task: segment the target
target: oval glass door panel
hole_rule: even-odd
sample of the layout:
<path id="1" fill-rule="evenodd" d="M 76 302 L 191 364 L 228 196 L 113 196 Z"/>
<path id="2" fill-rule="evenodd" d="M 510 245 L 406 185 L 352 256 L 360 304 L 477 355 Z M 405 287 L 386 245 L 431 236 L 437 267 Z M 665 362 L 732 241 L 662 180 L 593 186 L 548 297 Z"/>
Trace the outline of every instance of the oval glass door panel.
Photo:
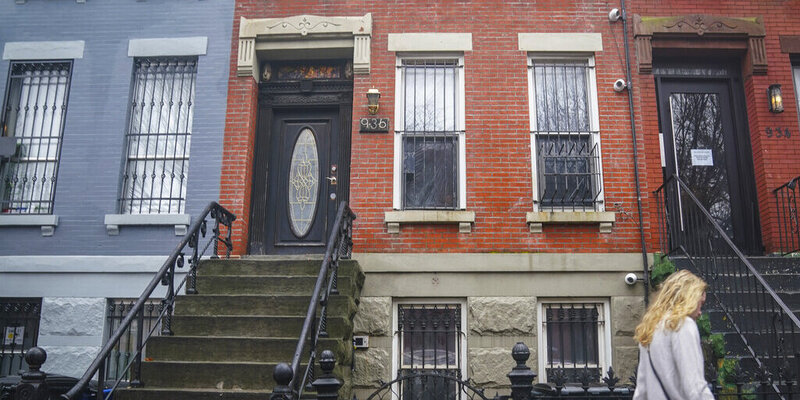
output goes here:
<path id="1" fill-rule="evenodd" d="M 294 234 L 298 237 L 303 237 L 308 233 L 311 227 L 317 207 L 319 186 L 319 165 L 318 150 L 314 133 L 306 127 L 299 134 L 292 153 L 288 183 L 288 200 L 290 225 Z"/>

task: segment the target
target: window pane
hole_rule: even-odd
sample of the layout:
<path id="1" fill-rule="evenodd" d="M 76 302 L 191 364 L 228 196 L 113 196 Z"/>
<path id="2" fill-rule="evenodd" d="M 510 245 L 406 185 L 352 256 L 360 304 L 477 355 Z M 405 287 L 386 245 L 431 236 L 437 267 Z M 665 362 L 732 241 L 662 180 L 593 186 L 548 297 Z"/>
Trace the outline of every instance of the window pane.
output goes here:
<path id="1" fill-rule="evenodd" d="M 188 165 L 197 61 L 196 57 L 169 57 L 165 58 L 140 58 L 135 60 L 135 66 L 129 129 L 127 135 L 127 156 L 120 200 L 120 212 L 133 214 L 164 213 L 184 213 Z"/>
<path id="2" fill-rule="evenodd" d="M 590 130 L 588 98 L 587 73 L 588 66 L 584 63 L 558 63 L 534 62 L 533 69 L 536 98 L 536 125 L 538 131 L 563 132 L 574 132 Z"/>
<path id="3" fill-rule="evenodd" d="M 452 209 L 458 206 L 458 144 L 459 127 L 457 114 L 459 69 L 458 60 L 450 59 L 425 59 L 423 60 L 403 60 L 400 72 L 403 85 L 402 101 L 403 129 L 403 159 L 402 172 L 403 207 L 407 209 L 420 208 L 429 209 L 434 208 Z"/>
<path id="4" fill-rule="evenodd" d="M 398 310 L 399 320 L 398 330 L 400 335 L 402 350 L 402 368 L 417 369 L 459 369 L 460 341 L 460 305 L 401 305 Z"/>
<path id="5" fill-rule="evenodd" d="M 0 211 L 4 213 L 25 214 L 51 214 L 58 166 L 63 122 L 66 110 L 70 76 L 71 62 L 45 62 L 43 63 L 12 63 L 7 97 L 7 105 L 4 112 L 5 130 L 2 135 L 16 138 L 16 153 L 2 165 L 2 188 L 0 188 Z"/>
<path id="6" fill-rule="evenodd" d="M 562 368 L 567 375 L 568 380 L 572 382 L 578 381 L 578 373 L 587 367 L 594 376 L 595 381 L 600 378 L 599 339 L 598 335 L 603 322 L 600 316 L 600 304 L 546 304 L 544 309 L 547 347 L 546 352 L 546 364 L 548 381 L 552 381 L 552 375 L 556 369 Z"/>

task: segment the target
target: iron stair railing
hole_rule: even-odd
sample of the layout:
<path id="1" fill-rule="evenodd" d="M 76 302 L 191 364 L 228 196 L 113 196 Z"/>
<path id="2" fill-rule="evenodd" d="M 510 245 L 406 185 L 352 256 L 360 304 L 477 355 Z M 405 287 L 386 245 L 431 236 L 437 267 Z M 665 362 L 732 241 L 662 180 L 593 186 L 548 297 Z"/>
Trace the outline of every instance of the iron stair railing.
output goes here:
<path id="1" fill-rule="evenodd" d="M 185 236 L 172 252 L 125 317 L 121 322 L 79 381 L 65 394 L 60 397 L 64 400 L 78 399 L 93 377 L 97 374 L 97 391 L 96 400 L 108 400 L 130 370 L 130 387 L 142 387 L 141 368 L 143 352 L 148 341 L 160 325 L 162 335 L 172 335 L 171 324 L 173 308 L 176 296 L 186 284 L 186 294 L 196 294 L 196 276 L 198 263 L 210 246 L 214 249 L 212 258 L 218 258 L 220 244 L 225 247 L 225 257 L 229 258 L 233 247 L 231 238 L 232 224 L 236 216 L 215 202 L 211 202 L 193 223 Z M 116 345 L 124 333 L 130 328 L 136 318 L 136 343 L 135 352 L 116 380 L 110 385 L 111 389 L 108 394 L 103 394 L 106 383 L 106 367 Z M 158 285 L 167 286 L 166 294 L 162 300 L 162 310 L 149 332 L 144 332 L 144 316 L 145 306 Z M 180 282 L 176 283 L 175 268 L 184 268 L 186 253 L 189 253 L 189 270 Z M 200 239 L 206 237 L 208 216 L 214 220 L 213 233 L 204 247 L 200 250 Z M 220 225 L 227 227 L 225 237 L 221 236 Z"/>
<path id="2" fill-rule="evenodd" d="M 673 174 L 654 192 L 659 210 L 658 228 L 661 251 L 677 261 L 682 253 L 692 267 L 709 285 L 709 292 L 727 318 L 735 332 L 756 364 L 756 370 L 751 372 L 758 381 L 767 381 L 778 396 L 790 389 L 800 370 L 800 321 L 733 242 L 712 215 L 700 202 L 683 181 Z"/>
<path id="3" fill-rule="evenodd" d="M 314 367 L 317 356 L 319 337 L 328 337 L 327 330 L 327 309 L 331 295 L 338 294 L 337 283 L 339 259 L 350 259 L 352 248 L 352 221 L 357 217 L 348 206 L 347 202 L 341 202 L 335 220 L 327 245 L 326 250 L 311 298 L 292 361 L 290 366 L 284 363 L 277 365 L 274 372 L 275 381 L 278 382 L 270 399 L 292 400 L 301 398 L 306 386 L 310 388 L 314 378 Z M 306 368 L 302 370 L 301 363 L 306 349 L 308 354 Z M 288 385 L 280 384 L 289 381 Z"/>
<path id="4" fill-rule="evenodd" d="M 800 218 L 798 204 L 798 195 L 800 195 L 800 176 L 797 176 L 777 188 L 773 192 L 776 203 L 776 211 L 779 246 L 778 250 L 783 255 L 787 255 L 796 252 L 800 252 Z"/>

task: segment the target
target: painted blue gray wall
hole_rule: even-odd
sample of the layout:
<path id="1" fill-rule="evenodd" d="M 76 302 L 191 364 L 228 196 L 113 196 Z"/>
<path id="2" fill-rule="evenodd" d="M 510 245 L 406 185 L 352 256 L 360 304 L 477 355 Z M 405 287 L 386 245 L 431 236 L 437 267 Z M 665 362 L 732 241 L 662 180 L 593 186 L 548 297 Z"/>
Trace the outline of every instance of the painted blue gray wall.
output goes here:
<path id="1" fill-rule="evenodd" d="M 134 58 L 128 56 L 129 39 L 208 37 L 207 53 L 199 57 L 188 181 L 186 213 L 196 216 L 209 202 L 218 199 L 229 72 L 234 0 L 89 0 L 84 3 L 68 0 L 57 1 L 29 0 L 20 5 L 10 0 L 0 2 L 0 52 L 6 42 L 41 41 L 85 41 L 84 58 L 74 60 L 55 199 L 54 213 L 61 219 L 52 237 L 43 237 L 39 227 L 0 227 L 0 256 L 19 255 L 166 255 L 179 241 L 172 226 L 120 226 L 119 236 L 108 236 L 103 216 L 116 213 Z M 5 94 L 10 60 L 0 60 L 0 93 Z"/>

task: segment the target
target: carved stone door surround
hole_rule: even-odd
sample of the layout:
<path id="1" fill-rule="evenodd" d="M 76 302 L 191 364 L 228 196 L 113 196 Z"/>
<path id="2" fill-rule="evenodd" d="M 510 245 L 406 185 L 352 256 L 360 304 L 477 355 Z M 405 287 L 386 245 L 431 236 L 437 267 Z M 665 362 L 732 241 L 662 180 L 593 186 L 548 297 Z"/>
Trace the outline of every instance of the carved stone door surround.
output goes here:
<path id="1" fill-rule="evenodd" d="M 715 49 L 740 49 L 746 51 L 745 74 L 764 75 L 767 71 L 767 60 L 764 39 L 766 34 L 762 17 L 736 18 L 696 14 L 691 15 L 658 17 L 634 15 L 634 34 L 639 72 L 643 74 L 652 73 L 653 48 L 690 49 L 696 48 Z"/>
<path id="2" fill-rule="evenodd" d="M 237 68 L 237 76 L 252 76 L 259 82 L 259 52 L 277 49 L 288 52 L 312 49 L 330 49 L 353 48 L 353 70 L 354 74 L 370 74 L 370 47 L 372 28 L 372 14 L 368 13 L 362 16 L 325 17 L 310 15 L 302 15 L 280 18 L 269 18 L 255 19 L 241 18 L 239 33 L 239 44 Z"/>

